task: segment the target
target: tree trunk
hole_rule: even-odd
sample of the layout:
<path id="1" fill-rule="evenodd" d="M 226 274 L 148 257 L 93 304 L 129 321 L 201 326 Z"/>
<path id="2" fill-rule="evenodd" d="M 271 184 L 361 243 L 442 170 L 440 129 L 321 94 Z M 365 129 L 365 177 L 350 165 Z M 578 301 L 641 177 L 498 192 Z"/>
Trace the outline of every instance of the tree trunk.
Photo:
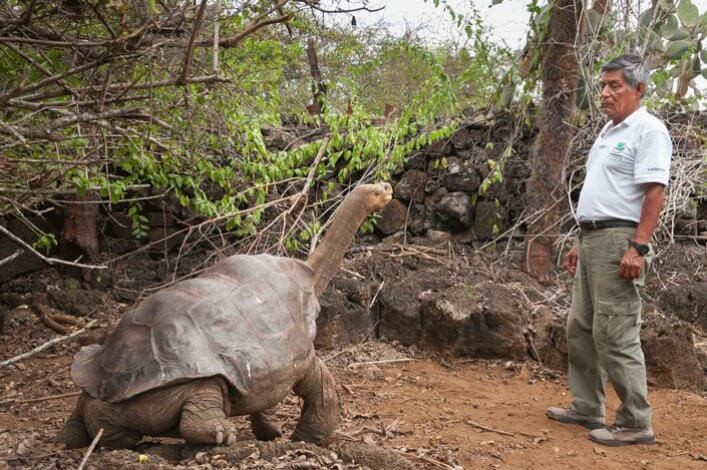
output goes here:
<path id="1" fill-rule="evenodd" d="M 322 114 L 324 102 L 324 96 L 326 93 L 326 87 L 319 67 L 317 54 L 314 41 L 311 37 L 307 43 L 307 54 L 308 62 L 312 79 L 312 103 L 307 106 L 309 113 L 313 115 L 317 115 Z"/>
<path id="2" fill-rule="evenodd" d="M 87 258 L 89 262 L 93 262 L 97 259 L 98 253 L 97 219 L 98 209 L 98 205 L 86 202 L 99 200 L 97 195 L 90 193 L 85 198 L 74 197 L 71 199 L 77 199 L 77 203 L 66 203 L 64 213 L 64 222 L 62 234 L 62 244 L 65 250 L 72 252 L 77 250 Z"/>
<path id="3" fill-rule="evenodd" d="M 572 124 L 576 106 L 576 91 L 578 83 L 578 65 L 575 49 L 575 43 L 578 31 L 578 19 L 581 12 L 581 0 L 554 0 L 552 8 L 548 34 L 545 42 L 541 65 L 543 86 L 543 99 L 539 122 L 539 132 L 535 140 L 531 154 L 531 175 L 527 186 L 528 206 L 534 220 L 529 227 L 525 244 L 525 254 L 522 269 L 542 282 L 547 281 L 554 264 L 553 245 L 559 233 L 559 222 L 566 208 L 564 177 L 565 159 L 574 133 Z"/>

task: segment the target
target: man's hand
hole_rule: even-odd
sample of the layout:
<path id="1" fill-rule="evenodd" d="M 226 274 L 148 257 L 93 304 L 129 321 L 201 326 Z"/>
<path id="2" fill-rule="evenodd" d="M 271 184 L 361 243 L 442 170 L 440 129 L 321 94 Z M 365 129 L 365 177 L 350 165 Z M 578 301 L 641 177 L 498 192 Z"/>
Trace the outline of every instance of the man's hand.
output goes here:
<path id="1" fill-rule="evenodd" d="M 570 275 L 574 275 L 576 271 L 576 268 L 579 257 L 579 247 L 576 243 L 566 254 L 564 258 L 564 268 Z"/>
<path id="2" fill-rule="evenodd" d="M 644 257 L 640 255 L 634 247 L 630 247 L 621 259 L 619 271 L 620 278 L 621 277 L 628 280 L 634 279 L 639 277 L 644 264 Z"/>

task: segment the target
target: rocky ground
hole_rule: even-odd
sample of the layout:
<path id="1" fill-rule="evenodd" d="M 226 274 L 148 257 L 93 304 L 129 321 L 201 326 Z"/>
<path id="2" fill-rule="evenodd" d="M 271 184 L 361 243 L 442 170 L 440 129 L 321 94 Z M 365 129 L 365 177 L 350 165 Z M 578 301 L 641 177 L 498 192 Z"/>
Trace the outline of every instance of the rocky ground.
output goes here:
<path id="1" fill-rule="evenodd" d="M 255 443 L 244 419 L 234 418 L 239 428 L 239 443 L 235 448 L 182 449 L 176 441 L 146 442 L 137 452 L 94 449 L 85 468 L 535 468 L 704 468 L 707 455 L 707 403 L 705 392 L 704 328 L 706 321 L 704 247 L 695 245 L 676 246 L 663 253 L 646 289 L 643 340 L 650 373 L 650 394 L 658 445 L 617 449 L 598 446 L 587 440 L 584 428 L 561 425 L 545 418 L 544 408 L 565 404 L 569 400 L 563 368 L 566 359 L 562 328 L 569 300 L 569 279 L 560 274 L 552 287 L 536 284 L 514 268 L 514 254 L 504 258 L 445 243 L 400 244 L 392 240 L 374 247 L 356 246 L 323 299 L 317 344 L 320 354 L 335 373 L 345 416 L 329 449 L 278 442 L 266 445 Z M 80 283 L 64 273 L 46 269 L 0 285 L 4 321 L 0 362 L 27 352 L 58 336 L 47 317 L 60 320 L 69 314 L 78 325 L 62 324 L 68 334 L 90 323 L 88 330 L 0 369 L 0 468 L 77 468 L 86 449 L 68 451 L 50 441 L 72 409 L 77 391 L 67 374 L 72 356 L 83 345 L 101 341 L 144 288 L 161 284 L 170 272 L 162 260 L 143 257 L 119 266 L 106 279 Z M 299 411 L 300 402 L 294 395 L 279 406 L 278 415 L 287 435 L 293 430 Z M 611 390 L 608 403 L 609 422 L 618 403 Z"/>

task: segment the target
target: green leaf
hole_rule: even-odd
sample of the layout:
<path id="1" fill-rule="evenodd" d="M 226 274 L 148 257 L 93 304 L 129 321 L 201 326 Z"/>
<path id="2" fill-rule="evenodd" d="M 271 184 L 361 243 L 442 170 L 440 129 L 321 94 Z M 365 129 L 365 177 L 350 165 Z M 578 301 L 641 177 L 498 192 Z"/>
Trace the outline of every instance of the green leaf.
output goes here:
<path id="1" fill-rule="evenodd" d="M 501 91 L 498 99 L 497 104 L 500 108 L 507 108 L 511 104 L 515 90 L 516 84 L 512 82 L 505 85 Z"/>
<path id="2" fill-rule="evenodd" d="M 703 48 L 700 52 L 701 59 L 703 63 L 707 64 L 707 48 Z"/>
<path id="3" fill-rule="evenodd" d="M 647 52 L 664 52 L 663 42 L 661 38 L 657 33 L 652 30 L 647 30 L 646 33 L 648 35 L 647 48 Z M 645 36 L 641 38 L 642 43 L 645 39 Z"/>
<path id="4" fill-rule="evenodd" d="M 683 56 L 684 54 L 693 43 L 690 41 L 682 40 L 669 42 L 665 53 L 665 57 L 671 60 L 677 59 Z"/>
<path id="5" fill-rule="evenodd" d="M 665 11 L 669 11 L 673 9 L 675 3 L 671 0 L 659 0 L 657 4 Z"/>
<path id="6" fill-rule="evenodd" d="M 698 24 L 699 18 L 699 11 L 697 7 L 689 0 L 680 0 L 680 1 L 677 7 L 677 13 L 679 18 L 682 25 L 688 28 L 691 28 Z"/>
<path id="7" fill-rule="evenodd" d="M 684 40 L 689 38 L 691 34 L 683 30 L 679 29 L 669 38 L 668 39 L 672 41 Z"/>
<path id="8" fill-rule="evenodd" d="M 661 30 L 662 37 L 669 39 L 675 34 L 678 29 L 679 25 L 676 15 L 670 15 L 666 17 L 665 22 L 662 27 Z"/>
<path id="9" fill-rule="evenodd" d="M 698 54 L 695 54 L 691 62 L 690 79 L 693 79 L 699 75 L 700 75 L 701 71 L 700 66 L 701 66 L 700 61 Z"/>
<path id="10" fill-rule="evenodd" d="M 644 28 L 649 28 L 651 25 L 653 18 L 653 8 L 650 8 L 640 15 L 639 20 L 639 25 Z"/>
<path id="11" fill-rule="evenodd" d="M 707 35 L 707 12 L 706 12 L 702 15 L 700 23 L 700 27 L 702 34 L 703 34 Z"/>

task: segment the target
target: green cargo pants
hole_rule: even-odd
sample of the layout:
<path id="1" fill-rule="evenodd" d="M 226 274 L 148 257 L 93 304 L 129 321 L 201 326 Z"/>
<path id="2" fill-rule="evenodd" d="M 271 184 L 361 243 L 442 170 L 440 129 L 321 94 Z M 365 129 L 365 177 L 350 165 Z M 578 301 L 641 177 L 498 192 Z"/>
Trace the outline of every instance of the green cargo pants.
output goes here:
<path id="1" fill-rule="evenodd" d="M 637 286 L 642 286 L 653 255 L 653 250 L 645 257 L 645 264 L 639 279 L 625 280 L 619 276 L 619 264 L 635 232 L 634 228 L 611 228 L 581 232 L 579 240 L 579 258 L 573 284 L 572 303 L 567 326 L 567 338 L 569 354 L 569 384 L 573 399 L 571 407 L 577 412 L 589 416 L 604 417 L 605 383 L 607 374 L 621 401 L 621 405 L 617 411 L 615 424 L 623 427 L 634 428 L 645 428 L 651 425 L 651 409 L 647 397 L 647 386 L 644 356 L 640 345 L 641 301 Z"/>

